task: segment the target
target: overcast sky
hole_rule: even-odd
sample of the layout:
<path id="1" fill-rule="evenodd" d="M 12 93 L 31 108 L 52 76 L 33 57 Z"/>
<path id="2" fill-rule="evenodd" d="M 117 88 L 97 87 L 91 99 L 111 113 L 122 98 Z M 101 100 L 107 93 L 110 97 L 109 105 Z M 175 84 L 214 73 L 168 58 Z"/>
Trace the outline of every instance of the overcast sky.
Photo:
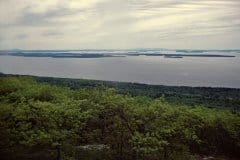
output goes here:
<path id="1" fill-rule="evenodd" d="M 0 49 L 13 49 L 17 48 L 22 49 L 117 49 L 140 48 L 167 48 L 172 49 L 176 48 L 205 49 L 240 49 L 240 0 L 0 0 Z"/>

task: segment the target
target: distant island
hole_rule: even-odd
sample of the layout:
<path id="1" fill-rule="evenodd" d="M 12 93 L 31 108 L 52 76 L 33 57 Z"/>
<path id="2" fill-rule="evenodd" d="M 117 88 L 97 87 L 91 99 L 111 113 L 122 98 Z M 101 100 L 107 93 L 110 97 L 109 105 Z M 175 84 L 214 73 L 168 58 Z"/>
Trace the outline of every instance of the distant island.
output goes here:
<path id="1" fill-rule="evenodd" d="M 116 53 L 117 52 L 106 50 L 1 50 L 0 52 L 0 56 L 10 56 L 31 57 L 40 57 L 61 58 L 101 58 L 116 57 L 137 56 L 160 56 L 166 58 L 174 58 L 195 57 L 223 57 L 227 58 L 236 57 L 233 55 L 213 54 L 206 54 L 203 52 L 210 52 L 207 50 L 175 50 L 176 53 L 162 53 L 162 51 L 142 50 L 138 50 L 132 51 L 134 50 L 127 51 L 123 50 Z M 227 50 L 227 52 L 237 52 L 237 50 Z M 219 52 L 225 52 L 220 50 Z"/>

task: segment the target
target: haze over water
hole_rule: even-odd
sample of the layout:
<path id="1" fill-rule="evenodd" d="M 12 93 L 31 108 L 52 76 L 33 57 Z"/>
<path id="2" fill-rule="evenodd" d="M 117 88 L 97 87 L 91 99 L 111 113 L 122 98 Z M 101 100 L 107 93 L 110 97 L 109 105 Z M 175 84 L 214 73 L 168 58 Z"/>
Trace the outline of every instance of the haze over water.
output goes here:
<path id="1" fill-rule="evenodd" d="M 218 52 L 216 51 L 210 54 L 229 55 L 233 55 L 237 57 L 194 57 L 172 58 L 168 58 L 161 56 L 147 56 L 143 55 L 137 56 L 113 57 L 93 58 L 62 58 L 40 57 L 28 57 L 4 55 L 0 56 L 0 72 L 4 73 L 13 74 L 45 76 L 53 77 L 76 78 L 103 80 L 116 81 L 133 82 L 162 85 L 189 86 L 229 87 L 234 88 L 240 88 L 240 57 L 238 52 Z M 103 53 L 108 51 L 93 51 L 97 53 Z M 171 53 L 174 51 L 163 51 L 161 53 Z M 118 51 L 111 51 L 118 55 Z M 209 54 L 208 52 L 203 54 Z"/>

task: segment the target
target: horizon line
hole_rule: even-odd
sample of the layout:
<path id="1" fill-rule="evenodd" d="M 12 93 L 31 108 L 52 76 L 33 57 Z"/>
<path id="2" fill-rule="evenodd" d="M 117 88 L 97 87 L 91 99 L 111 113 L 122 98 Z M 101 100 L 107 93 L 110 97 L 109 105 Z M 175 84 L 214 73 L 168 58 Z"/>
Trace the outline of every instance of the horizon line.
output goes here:
<path id="1" fill-rule="evenodd" d="M 52 51 L 56 50 L 63 51 L 73 51 L 90 50 L 181 50 L 198 51 L 240 51 L 240 47 L 239 49 L 192 49 L 188 48 L 182 49 L 177 48 L 173 49 L 165 48 L 137 48 L 121 49 L 96 49 L 98 48 L 92 49 L 88 48 L 84 48 L 82 49 L 0 49 L 0 51 Z"/>

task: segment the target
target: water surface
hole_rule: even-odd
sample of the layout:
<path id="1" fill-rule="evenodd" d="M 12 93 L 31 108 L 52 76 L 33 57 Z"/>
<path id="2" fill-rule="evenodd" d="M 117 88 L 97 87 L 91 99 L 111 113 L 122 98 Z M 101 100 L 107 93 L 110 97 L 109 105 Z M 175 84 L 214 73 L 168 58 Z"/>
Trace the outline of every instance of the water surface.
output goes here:
<path id="1" fill-rule="evenodd" d="M 80 78 L 102 80 L 133 82 L 162 85 L 187 86 L 200 86 L 223 87 L 227 87 L 240 88 L 240 58 L 237 52 L 235 53 L 236 57 L 231 58 L 215 57 L 195 57 L 173 58 L 167 58 L 155 56 L 136 56 L 118 57 L 96 58 L 61 58 L 39 57 L 29 57 L 7 56 L 0 56 L 0 72 L 4 73 L 13 74 L 45 76 L 71 78 Z"/>

